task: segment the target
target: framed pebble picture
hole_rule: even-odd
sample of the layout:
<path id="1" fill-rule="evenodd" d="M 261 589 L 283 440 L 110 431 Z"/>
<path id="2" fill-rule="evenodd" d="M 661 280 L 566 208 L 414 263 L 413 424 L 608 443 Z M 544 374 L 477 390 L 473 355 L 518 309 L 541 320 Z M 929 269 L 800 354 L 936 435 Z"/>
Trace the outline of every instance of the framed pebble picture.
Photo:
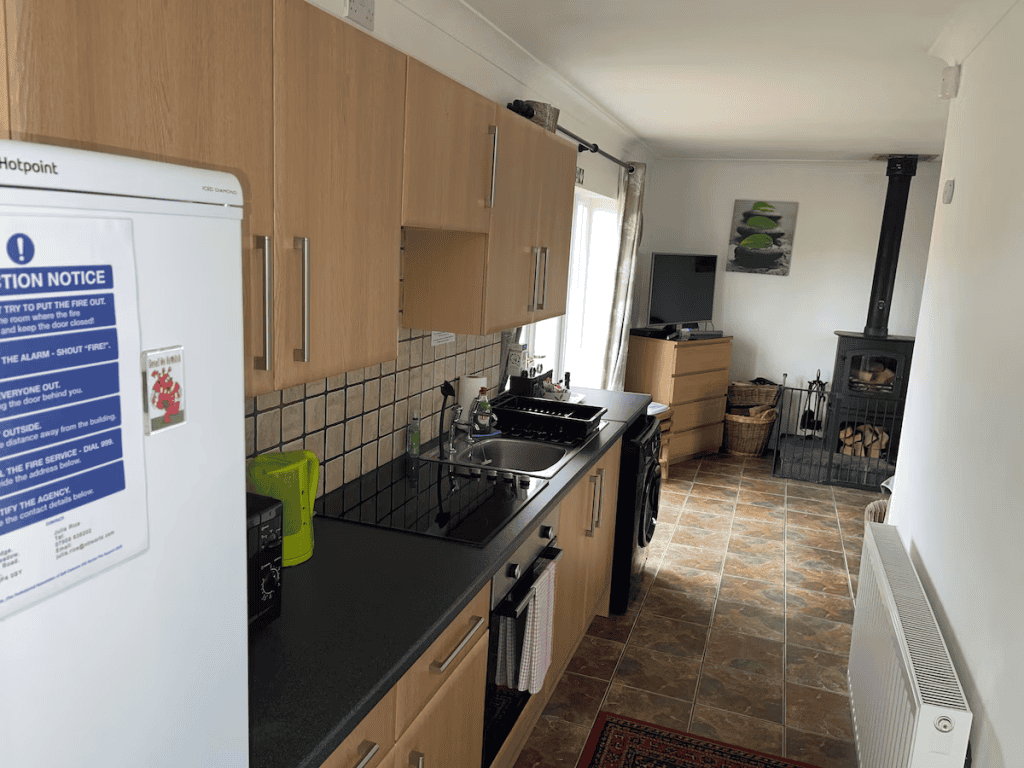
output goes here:
<path id="1" fill-rule="evenodd" d="M 792 254 L 792 246 L 796 222 L 798 203 L 755 200 L 736 200 L 730 231 L 730 242 L 726 264 L 726 271 L 786 276 L 789 272 Z"/>

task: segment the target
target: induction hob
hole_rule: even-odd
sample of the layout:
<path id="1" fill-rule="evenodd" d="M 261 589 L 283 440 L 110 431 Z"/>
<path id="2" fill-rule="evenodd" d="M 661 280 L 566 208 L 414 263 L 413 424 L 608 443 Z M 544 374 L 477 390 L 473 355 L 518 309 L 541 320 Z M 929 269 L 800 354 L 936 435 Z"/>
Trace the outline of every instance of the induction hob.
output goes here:
<path id="1" fill-rule="evenodd" d="M 473 470 L 444 464 L 419 461 L 414 469 L 408 457 L 401 457 L 326 495 L 315 504 L 316 512 L 324 518 L 385 528 L 483 547 L 548 483 L 544 480 L 520 475 Z"/>

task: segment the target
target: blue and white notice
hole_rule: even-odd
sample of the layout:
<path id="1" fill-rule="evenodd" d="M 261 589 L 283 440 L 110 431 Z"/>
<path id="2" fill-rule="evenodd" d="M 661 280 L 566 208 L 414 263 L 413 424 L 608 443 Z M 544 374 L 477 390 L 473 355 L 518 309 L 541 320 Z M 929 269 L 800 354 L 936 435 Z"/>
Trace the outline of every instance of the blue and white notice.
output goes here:
<path id="1" fill-rule="evenodd" d="M 149 546 L 142 416 L 138 393 L 139 325 L 132 224 L 130 219 L 0 215 L 0 319 L 0 620 L 144 551 Z"/>

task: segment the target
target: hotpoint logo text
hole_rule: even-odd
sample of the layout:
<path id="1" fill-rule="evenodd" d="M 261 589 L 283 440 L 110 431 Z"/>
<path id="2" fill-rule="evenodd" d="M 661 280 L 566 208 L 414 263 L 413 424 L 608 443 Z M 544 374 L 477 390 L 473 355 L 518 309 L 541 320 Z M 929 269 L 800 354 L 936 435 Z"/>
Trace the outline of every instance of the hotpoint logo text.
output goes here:
<path id="1" fill-rule="evenodd" d="M 4 170 L 21 171 L 26 174 L 31 173 L 54 174 L 59 174 L 56 163 L 26 162 L 19 158 L 14 158 L 0 157 L 0 169 Z"/>

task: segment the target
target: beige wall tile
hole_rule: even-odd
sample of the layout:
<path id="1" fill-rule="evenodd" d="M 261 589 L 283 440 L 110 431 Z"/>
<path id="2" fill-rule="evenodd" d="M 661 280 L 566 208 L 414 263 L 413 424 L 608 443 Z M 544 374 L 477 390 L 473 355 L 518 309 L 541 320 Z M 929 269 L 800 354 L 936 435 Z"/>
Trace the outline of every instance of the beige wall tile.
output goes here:
<path id="1" fill-rule="evenodd" d="M 344 462 L 344 458 L 337 458 L 327 462 L 325 474 L 325 491 L 328 493 L 335 490 L 343 485 L 345 481 Z"/>
<path id="2" fill-rule="evenodd" d="M 410 366 L 411 354 L 411 341 L 400 341 L 398 346 L 397 369 L 398 371 L 407 370 Z"/>
<path id="3" fill-rule="evenodd" d="M 380 383 L 379 379 L 372 379 L 364 382 L 363 387 L 363 408 L 364 412 L 369 412 L 377 409 L 380 405 Z"/>
<path id="4" fill-rule="evenodd" d="M 336 376 L 330 377 L 326 380 L 328 390 L 335 390 L 344 387 L 346 378 L 344 374 Z"/>
<path id="5" fill-rule="evenodd" d="M 256 450 L 262 452 L 279 443 L 281 439 L 281 412 L 279 408 L 256 415 Z"/>
<path id="6" fill-rule="evenodd" d="M 395 432 L 393 438 L 393 458 L 396 459 L 403 455 L 406 451 L 406 429 L 402 429 Z"/>
<path id="7" fill-rule="evenodd" d="M 345 390 L 329 391 L 326 397 L 326 424 L 329 425 L 341 422 L 345 417 Z"/>
<path id="8" fill-rule="evenodd" d="M 421 339 L 421 345 L 422 359 L 423 363 L 433 362 L 434 358 L 434 350 L 431 344 L 431 339 L 429 335 Z"/>
<path id="9" fill-rule="evenodd" d="M 325 445 L 325 432 L 323 430 L 311 433 L 305 435 L 303 448 L 314 453 L 321 463 L 325 460 L 325 455 L 324 451 Z"/>
<path id="10" fill-rule="evenodd" d="M 282 452 L 299 451 L 304 449 L 304 443 L 301 438 L 284 444 L 280 447 Z"/>
<path id="11" fill-rule="evenodd" d="M 305 385 L 301 384 L 282 391 L 282 402 L 285 404 L 297 402 L 303 398 L 305 393 Z"/>
<path id="12" fill-rule="evenodd" d="M 387 361 L 381 365 L 381 375 L 383 376 L 395 373 L 396 369 L 396 361 Z"/>
<path id="13" fill-rule="evenodd" d="M 306 397 L 309 397 L 322 394 L 326 391 L 327 385 L 327 379 L 318 379 L 314 381 L 308 382 L 305 386 L 305 393 Z"/>
<path id="14" fill-rule="evenodd" d="M 345 442 L 345 424 L 339 424 L 328 428 L 326 431 L 325 458 L 330 459 L 334 458 L 340 455 L 344 452 Z"/>
<path id="15" fill-rule="evenodd" d="M 247 417 L 253 414 L 255 410 L 255 397 L 245 397 L 245 410 L 244 412 Z"/>
<path id="16" fill-rule="evenodd" d="M 379 378 L 381 374 L 381 368 L 380 364 L 374 364 L 376 365 L 369 366 L 363 369 L 364 376 L 364 380 L 368 379 Z"/>
<path id="17" fill-rule="evenodd" d="M 360 447 L 362 443 L 362 417 L 359 417 L 345 422 L 345 450 L 349 451 Z"/>
<path id="18" fill-rule="evenodd" d="M 282 441 L 290 441 L 303 434 L 304 414 L 303 402 L 299 402 L 286 406 L 282 409 L 281 424 L 281 437 Z"/>
<path id="19" fill-rule="evenodd" d="M 361 465 L 361 450 L 355 450 L 345 454 L 344 459 L 344 482 L 350 482 L 359 478 L 362 472 Z"/>
<path id="20" fill-rule="evenodd" d="M 392 436 L 390 434 L 378 440 L 378 466 L 383 466 L 392 460 L 393 440 Z"/>
<path id="21" fill-rule="evenodd" d="M 409 370 L 409 395 L 418 395 L 422 390 L 422 372 L 423 370 L 420 365 Z"/>
<path id="22" fill-rule="evenodd" d="M 396 387 L 396 375 L 388 375 L 382 377 L 380 381 L 380 404 L 383 406 L 393 403 L 395 399 Z"/>
<path id="23" fill-rule="evenodd" d="M 409 383 L 410 373 L 407 369 L 399 372 L 396 377 L 396 384 L 395 397 L 396 401 L 407 398 L 409 394 Z"/>
<path id="24" fill-rule="evenodd" d="M 357 370 L 346 373 L 346 384 L 349 386 L 363 382 L 363 369 L 357 369 Z"/>
<path id="25" fill-rule="evenodd" d="M 389 405 L 381 408 L 378 412 L 378 435 L 382 437 L 391 433 L 394 427 L 394 405 Z"/>
<path id="26" fill-rule="evenodd" d="M 396 402 L 394 408 L 394 429 L 397 430 L 405 426 L 408 422 L 408 400 L 403 399 Z"/>
<path id="27" fill-rule="evenodd" d="M 362 451 L 362 474 L 365 474 L 377 468 L 377 442 L 376 440 L 363 446 Z"/>
<path id="28" fill-rule="evenodd" d="M 264 411 L 279 406 L 281 403 L 281 393 L 280 390 L 257 396 L 256 401 L 256 407 L 257 411 Z"/>
<path id="29" fill-rule="evenodd" d="M 410 342 L 410 366 L 414 367 L 422 365 L 423 360 L 422 349 L 422 343 L 417 339 L 415 339 Z"/>
<path id="30" fill-rule="evenodd" d="M 352 419 L 353 417 L 361 415 L 364 411 L 363 385 L 359 384 L 354 386 L 349 386 L 346 391 L 346 419 Z"/>
<path id="31" fill-rule="evenodd" d="M 312 432 L 324 428 L 326 421 L 326 398 L 322 395 L 306 399 L 305 428 L 305 432 Z"/>
<path id="32" fill-rule="evenodd" d="M 376 438 L 378 434 L 379 415 L 379 411 L 375 410 L 363 415 L 362 420 L 363 425 L 362 430 L 364 443 L 367 443 Z"/>

